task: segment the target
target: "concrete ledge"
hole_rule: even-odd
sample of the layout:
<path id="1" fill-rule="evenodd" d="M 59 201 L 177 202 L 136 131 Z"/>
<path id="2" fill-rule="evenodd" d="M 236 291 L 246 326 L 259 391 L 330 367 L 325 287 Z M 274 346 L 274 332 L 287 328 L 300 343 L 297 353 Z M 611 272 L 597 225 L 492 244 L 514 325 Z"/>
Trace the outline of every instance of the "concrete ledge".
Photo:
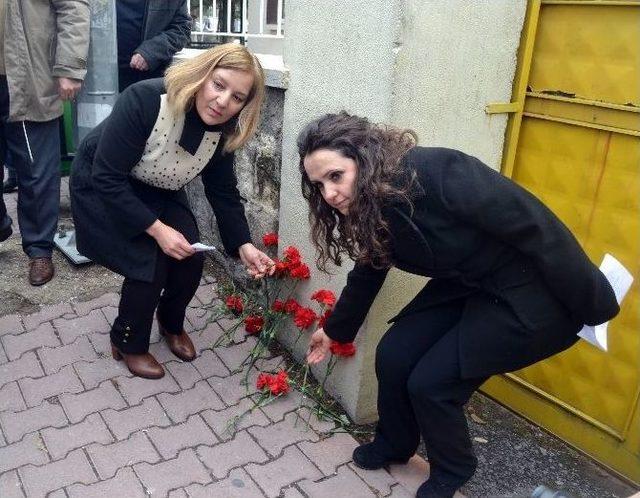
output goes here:
<path id="1" fill-rule="evenodd" d="M 266 86 L 286 90 L 289 82 L 289 70 L 285 67 L 282 56 L 266 54 L 255 54 L 259 60 L 265 72 L 266 80 Z M 174 57 L 175 61 L 187 59 L 194 57 L 205 51 L 205 49 L 194 49 L 186 48 L 179 52 Z"/>

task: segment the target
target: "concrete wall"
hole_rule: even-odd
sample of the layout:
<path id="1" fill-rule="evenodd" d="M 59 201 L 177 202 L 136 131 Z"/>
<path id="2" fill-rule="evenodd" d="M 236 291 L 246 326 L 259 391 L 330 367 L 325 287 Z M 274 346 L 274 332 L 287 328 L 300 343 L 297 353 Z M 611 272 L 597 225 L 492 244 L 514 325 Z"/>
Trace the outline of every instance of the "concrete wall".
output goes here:
<path id="1" fill-rule="evenodd" d="M 485 116 L 484 107 L 488 102 L 509 101 L 519 40 L 526 4 L 525 0 L 486 0 L 471 2 L 463 0 L 358 0 L 350 2 L 331 0 L 322 3 L 301 0 L 286 3 L 287 30 L 283 56 L 291 74 L 284 107 L 282 182 L 280 196 L 280 246 L 296 244 L 309 259 L 315 254 L 308 236 L 307 209 L 301 196 L 295 137 L 304 124 L 323 113 L 344 109 L 370 118 L 412 128 L 418 132 L 422 144 L 455 147 L 477 156 L 496 169 L 500 163 L 506 116 Z M 425 281 L 392 269 L 356 341 L 360 351 L 356 357 L 339 363 L 327 387 L 359 423 L 376 419 L 375 403 L 376 389 L 373 362 L 377 341 L 387 328 L 386 321 L 418 291 Z M 310 282 L 299 290 L 302 300 L 318 287 L 328 287 L 340 292 L 351 264 L 346 264 L 331 276 L 323 276 L 316 271 Z M 300 344 L 296 353 L 301 358 L 307 344 Z M 323 365 L 313 372 L 322 376 Z M 287 333 L 281 339 L 287 343 Z"/>

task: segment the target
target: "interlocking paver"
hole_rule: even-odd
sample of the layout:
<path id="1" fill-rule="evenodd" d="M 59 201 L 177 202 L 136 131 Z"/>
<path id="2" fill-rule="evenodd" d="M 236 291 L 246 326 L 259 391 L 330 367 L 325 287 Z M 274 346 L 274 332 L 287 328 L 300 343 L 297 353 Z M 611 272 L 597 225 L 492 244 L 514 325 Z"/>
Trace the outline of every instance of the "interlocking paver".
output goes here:
<path id="1" fill-rule="evenodd" d="M 19 315 L 15 314 L 11 314 L 0 317 L 0 336 L 7 334 L 13 334 L 17 335 L 22 333 L 24 331 L 24 327 L 21 320 Z"/>
<path id="2" fill-rule="evenodd" d="M 299 391 L 293 390 L 286 395 L 262 407 L 262 411 L 274 422 L 278 422 L 284 419 L 285 415 L 297 409 L 301 406 L 305 406 L 310 403 L 308 399 L 302 400 L 302 395 Z"/>
<path id="3" fill-rule="evenodd" d="M 107 380 L 101 384 L 98 388 L 78 394 L 65 394 L 60 397 L 60 401 L 70 421 L 75 423 L 81 420 L 87 415 L 107 408 L 120 409 L 126 407 L 126 403 L 111 381 Z"/>
<path id="4" fill-rule="evenodd" d="M 201 375 L 190 362 L 175 361 L 171 361 L 164 365 L 165 367 L 179 384 L 182 389 L 192 389 L 196 383 L 204 378 Z"/>
<path id="5" fill-rule="evenodd" d="M 157 341 L 159 342 L 150 343 L 149 352 L 155 357 L 157 361 L 163 364 L 173 361 L 177 360 L 177 357 L 172 353 L 164 340 Z"/>
<path id="6" fill-rule="evenodd" d="M 0 413 L 0 424 L 9 443 L 19 441 L 23 435 L 48 427 L 59 427 L 67 425 L 68 421 L 62 409 L 59 405 L 45 402 L 39 406 L 18 412 L 6 412 Z"/>
<path id="7" fill-rule="evenodd" d="M 47 498 L 68 498 L 65 492 L 62 488 L 57 490 L 56 490 L 47 494 Z"/>
<path id="8" fill-rule="evenodd" d="M 212 285 L 208 284 L 203 284 L 205 285 L 200 285 L 196 291 L 195 296 L 202 305 L 208 305 L 212 304 L 216 297 L 216 292 Z"/>
<path id="9" fill-rule="evenodd" d="M 27 351 L 44 346 L 56 347 L 60 345 L 59 339 L 57 338 L 54 330 L 50 323 L 46 322 L 37 327 L 35 330 L 25 332 L 19 335 L 15 335 L 9 334 L 2 336 L 2 342 L 6 353 L 9 360 L 14 360 L 18 358 Z"/>
<path id="10" fill-rule="evenodd" d="M 225 347 L 223 346 L 215 348 L 214 351 L 221 359 L 227 368 L 233 372 L 237 371 L 239 367 L 247 362 L 247 358 L 250 353 L 254 343 L 249 338 L 244 342 Z"/>
<path id="11" fill-rule="evenodd" d="M 107 320 L 108 323 L 112 326 L 115 320 L 115 319 L 118 315 L 118 307 L 116 306 L 107 306 L 102 308 L 101 309 L 101 310 Z"/>
<path id="12" fill-rule="evenodd" d="M 101 479 L 107 479 L 113 477 L 116 472 L 119 468 L 142 462 L 154 463 L 160 460 L 160 458 L 147 437 L 143 432 L 137 432 L 126 440 L 107 445 L 92 444 L 86 448 L 87 452 L 97 471 Z"/>
<path id="13" fill-rule="evenodd" d="M 378 495 L 368 488 L 368 487 L 349 467 L 345 466 L 339 469 L 336 475 L 316 483 L 308 480 L 301 481 L 298 485 L 307 496 L 330 496 L 333 498 L 350 498 L 357 497 L 365 498 L 367 497 L 376 498 Z"/>
<path id="14" fill-rule="evenodd" d="M 293 486 L 290 486 L 286 488 L 285 487 L 282 493 L 283 498 L 305 498 L 305 497 L 298 489 Z"/>
<path id="15" fill-rule="evenodd" d="M 42 323 L 58 318 L 70 313 L 74 313 L 74 311 L 70 304 L 66 303 L 62 303 L 60 304 L 43 306 L 39 311 L 23 317 L 23 321 L 26 329 L 28 330 L 33 329 Z"/>
<path id="16" fill-rule="evenodd" d="M 156 394 L 168 392 L 177 392 L 181 390 L 173 378 L 169 375 L 165 375 L 163 378 L 154 380 L 145 379 L 138 377 L 119 377 L 115 379 L 119 387 L 119 389 L 130 406 L 136 405 L 143 399 Z"/>
<path id="17" fill-rule="evenodd" d="M 42 368 L 34 352 L 28 352 L 19 359 L 0 365 L 0 385 L 20 379 L 28 377 L 35 378 L 44 375 Z"/>
<path id="18" fill-rule="evenodd" d="M 392 490 L 391 488 L 396 484 L 396 480 L 384 469 L 374 470 L 367 470 L 359 468 L 352 463 L 347 465 L 371 488 L 378 491 L 379 495 L 386 496 L 390 494 Z M 401 495 L 400 491 L 397 492 Z"/>
<path id="19" fill-rule="evenodd" d="M 204 329 L 192 332 L 189 335 L 197 352 L 201 353 L 207 350 L 211 350 L 213 346 L 220 337 L 223 332 L 219 325 L 214 322 L 207 325 Z"/>
<path id="20" fill-rule="evenodd" d="M 171 489 L 187 486 L 193 483 L 206 484 L 212 480 L 206 469 L 198 459 L 192 449 L 188 449 L 181 452 L 178 458 L 153 465 L 147 463 L 135 464 L 134 469 L 147 491 L 152 496 L 164 496 Z"/>
<path id="21" fill-rule="evenodd" d="M 107 498 L 112 497 L 135 498 L 148 498 L 140 482 L 135 475 L 131 468 L 122 468 L 113 478 L 89 485 L 76 484 L 67 488 L 67 493 L 70 498 Z"/>
<path id="22" fill-rule="evenodd" d="M 85 446 L 91 443 L 100 443 L 107 444 L 113 441 L 113 438 L 108 430 L 106 425 L 99 414 L 92 414 L 86 418 L 83 422 L 62 428 L 47 428 L 40 432 L 53 461 L 63 457 L 71 450 Z"/>
<path id="23" fill-rule="evenodd" d="M 186 317 L 188 321 L 191 325 L 193 330 L 200 330 L 204 328 L 207 324 L 212 314 L 211 310 L 207 310 L 200 308 L 187 308 L 186 313 Z"/>
<path id="24" fill-rule="evenodd" d="M 127 438 L 130 434 L 139 430 L 154 426 L 168 426 L 171 422 L 156 399 L 152 397 L 144 400 L 140 405 L 119 411 L 108 409 L 101 412 L 103 417 L 110 429 L 119 440 Z"/>
<path id="25" fill-rule="evenodd" d="M 212 431 L 204 422 L 200 416 L 194 415 L 189 418 L 187 422 L 165 428 L 150 428 L 147 433 L 157 449 L 165 459 L 173 458 L 183 449 L 191 447 L 195 447 L 201 444 L 210 445 L 218 444 L 218 440 Z"/>
<path id="26" fill-rule="evenodd" d="M 54 319 L 53 324 L 58 332 L 60 338 L 64 344 L 69 344 L 75 341 L 77 337 L 94 332 L 109 332 L 111 328 L 105 317 L 100 310 L 93 310 L 86 315 L 81 317 L 70 319 Z"/>
<path id="27" fill-rule="evenodd" d="M 8 410 L 13 411 L 20 411 L 27 408 L 19 388 L 17 382 L 13 381 L 0 388 L 0 412 Z"/>
<path id="28" fill-rule="evenodd" d="M 240 372 L 225 378 L 215 377 L 208 378 L 208 382 L 211 386 L 222 399 L 227 406 L 231 406 L 236 404 L 242 399 L 256 392 L 255 384 L 257 376 L 257 372 L 251 372 L 248 377 L 247 382 L 247 386 L 242 385 L 245 373 Z"/>
<path id="29" fill-rule="evenodd" d="M 72 364 L 79 361 L 91 361 L 97 359 L 98 357 L 86 335 L 78 338 L 75 342 L 69 345 L 52 348 L 44 347 L 37 352 L 41 360 L 46 373 L 49 374 L 54 373 L 64 366 Z"/>
<path id="30" fill-rule="evenodd" d="M 0 365 L 1 365 L 8 362 L 9 361 L 3 348 L 1 342 L 0 343 Z"/>
<path id="31" fill-rule="evenodd" d="M 27 406 L 32 407 L 39 405 L 46 398 L 64 393 L 79 393 L 85 389 L 71 366 L 65 366 L 58 373 L 34 379 L 28 378 L 22 379 L 18 381 L 21 390 L 24 396 Z"/>
<path id="32" fill-rule="evenodd" d="M 110 337 L 109 333 L 92 332 L 86 335 L 89 339 L 98 355 L 105 358 L 112 358 L 111 350 Z"/>
<path id="33" fill-rule="evenodd" d="M 191 389 L 173 394 L 163 393 L 158 395 L 157 399 L 174 422 L 181 422 L 187 419 L 188 416 L 207 409 L 222 410 L 225 405 L 207 382 L 202 380 Z"/>
<path id="34" fill-rule="evenodd" d="M 416 454 L 405 464 L 393 464 L 389 466 L 389 473 L 400 485 L 412 493 L 415 493 L 419 486 L 428 478 L 429 472 L 429 464 L 420 456 Z"/>
<path id="35" fill-rule="evenodd" d="M 204 486 L 197 484 L 192 485 L 187 488 L 188 494 L 190 498 L 211 498 L 215 497 L 226 498 L 264 498 L 264 494 L 259 489 L 248 474 L 243 469 L 236 469 L 230 472 L 229 478 Z"/>
<path id="36" fill-rule="evenodd" d="M 38 467 L 30 465 L 20 468 L 19 471 L 26 493 L 27 497 L 32 498 L 44 497 L 49 492 L 68 485 L 78 482 L 89 484 L 97 480 L 95 475 L 83 451 L 79 449 L 70 453 L 66 458 Z"/>
<path id="37" fill-rule="evenodd" d="M 202 445 L 197 447 L 196 451 L 201 460 L 211 471 L 216 478 L 221 479 L 226 476 L 231 469 L 242 466 L 248 463 L 261 463 L 266 462 L 269 458 L 262 448 L 252 439 L 246 431 L 241 431 L 236 434 L 235 438 L 227 442 L 211 447 Z"/>
<path id="38" fill-rule="evenodd" d="M 18 468 L 29 463 L 37 465 L 47 463 L 49 460 L 44 446 L 40 437 L 34 433 L 26 436 L 20 441 L 10 445 L 0 448 L 0 474 L 6 471 Z"/>
<path id="39" fill-rule="evenodd" d="M 285 450 L 282 456 L 275 460 L 264 465 L 252 464 L 247 465 L 245 469 L 251 476 L 265 493 L 270 497 L 275 497 L 279 495 L 281 489 L 299 480 L 303 479 L 316 480 L 323 476 L 318 470 L 304 455 L 296 446 L 291 446 Z"/>
<path id="40" fill-rule="evenodd" d="M 78 316 L 83 316 L 94 310 L 109 306 L 118 306 L 119 302 L 119 295 L 112 292 L 111 293 L 107 293 L 89 301 L 73 303 L 73 307 Z"/>
<path id="41" fill-rule="evenodd" d="M 74 364 L 73 366 L 86 389 L 93 389 L 106 380 L 110 380 L 119 376 L 129 376 L 130 374 L 123 362 L 115 361 L 112 357 L 103 358 L 92 361 L 81 361 Z"/>
<path id="42" fill-rule="evenodd" d="M 224 377 L 230 374 L 229 371 L 220 359 L 212 350 L 207 349 L 200 353 L 197 358 L 191 364 L 199 371 L 203 378 L 214 376 Z"/>
<path id="43" fill-rule="evenodd" d="M 290 413 L 283 421 L 264 427 L 252 427 L 247 429 L 256 439 L 260 445 L 271 455 L 276 456 L 287 446 L 303 441 L 318 441 L 318 436 L 306 423 L 303 415 L 298 419 L 295 413 Z"/>
<path id="44" fill-rule="evenodd" d="M 18 475 L 16 471 L 13 471 L 0 475 L 0 489 L 2 498 L 24 498 L 24 495 Z"/>
<path id="45" fill-rule="evenodd" d="M 333 475 L 337 467 L 351 461 L 352 453 L 354 449 L 358 446 L 357 442 L 351 435 L 343 433 L 338 433 L 314 443 L 308 441 L 299 443 L 298 446 L 307 457 L 326 475 Z"/>
<path id="46" fill-rule="evenodd" d="M 256 425 L 264 426 L 268 425 L 270 421 L 259 408 L 253 407 L 253 401 L 249 398 L 245 398 L 236 405 L 232 406 L 220 411 L 206 410 L 200 414 L 221 440 L 227 440 L 232 438 L 237 431 Z"/>

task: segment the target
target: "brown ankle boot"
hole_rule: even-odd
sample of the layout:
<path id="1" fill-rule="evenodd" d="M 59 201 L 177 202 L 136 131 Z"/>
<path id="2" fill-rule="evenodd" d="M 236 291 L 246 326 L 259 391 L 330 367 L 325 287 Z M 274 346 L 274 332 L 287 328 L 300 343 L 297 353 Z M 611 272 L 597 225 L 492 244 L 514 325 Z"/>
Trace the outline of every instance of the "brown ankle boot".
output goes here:
<path id="1" fill-rule="evenodd" d="M 119 361 L 123 360 L 131 373 L 136 376 L 149 379 L 157 379 L 161 378 L 166 374 L 161 364 L 158 363 L 154 356 L 149 353 L 135 354 L 122 353 L 112 342 L 112 355 L 115 360 Z"/>
<path id="2" fill-rule="evenodd" d="M 189 362 L 195 359 L 196 355 L 195 348 L 189 336 L 184 330 L 178 335 L 168 333 L 158 318 L 158 324 L 160 335 L 164 337 L 172 353 L 182 360 Z"/>

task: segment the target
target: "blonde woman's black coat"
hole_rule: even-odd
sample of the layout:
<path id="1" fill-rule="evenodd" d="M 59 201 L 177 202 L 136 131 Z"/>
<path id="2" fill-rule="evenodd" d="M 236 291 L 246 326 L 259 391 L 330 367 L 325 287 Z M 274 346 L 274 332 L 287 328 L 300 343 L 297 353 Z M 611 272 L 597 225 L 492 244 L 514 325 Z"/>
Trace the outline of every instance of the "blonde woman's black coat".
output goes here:
<path id="1" fill-rule="evenodd" d="M 120 95 L 111 115 L 87 135 L 81 144 L 73 162 L 70 182 L 71 204 L 76 232 L 77 247 L 80 252 L 94 261 L 128 278 L 149 282 L 153 280 L 158 244 L 145 231 L 155 220 L 160 219 L 168 203 L 178 203 L 190 212 L 190 207 L 184 189 L 171 190 L 150 185 L 131 177 L 131 171 L 141 159 L 160 112 L 161 96 L 166 93 L 162 79 L 151 79 L 131 85 Z M 237 255 L 239 246 L 251 241 L 250 234 L 233 167 L 234 153 L 223 153 L 224 137 L 223 133 L 217 148 L 198 174 L 201 178 L 206 196 L 213 209 L 223 244 L 228 253 Z M 183 129 L 176 145 L 194 157 L 206 132 L 223 132 L 223 128 L 204 124 L 194 108 L 185 114 Z"/>
<path id="2" fill-rule="evenodd" d="M 415 197 L 413 211 L 404 205 L 391 205 L 382 209 L 393 236 L 393 258 L 398 269 L 432 278 L 425 287 L 392 321 L 401 320 L 403 316 L 458 299 L 465 299 L 465 309 L 458 324 L 461 377 L 481 377 L 521 368 L 568 348 L 577 341 L 577 333 L 583 324 L 599 324 L 612 318 L 620 311 L 613 290 L 604 276 L 589 259 L 567 227 L 539 200 L 524 189 L 476 159 L 457 151 L 448 149 L 415 147 L 404 158 L 405 167 L 415 170 L 422 192 Z M 356 264 L 330 318 L 326 321 L 325 332 L 334 340 L 348 342 L 353 340 L 386 276 L 387 270 L 378 270 L 366 265 Z M 427 327 L 415 333 L 430 333 Z"/>

